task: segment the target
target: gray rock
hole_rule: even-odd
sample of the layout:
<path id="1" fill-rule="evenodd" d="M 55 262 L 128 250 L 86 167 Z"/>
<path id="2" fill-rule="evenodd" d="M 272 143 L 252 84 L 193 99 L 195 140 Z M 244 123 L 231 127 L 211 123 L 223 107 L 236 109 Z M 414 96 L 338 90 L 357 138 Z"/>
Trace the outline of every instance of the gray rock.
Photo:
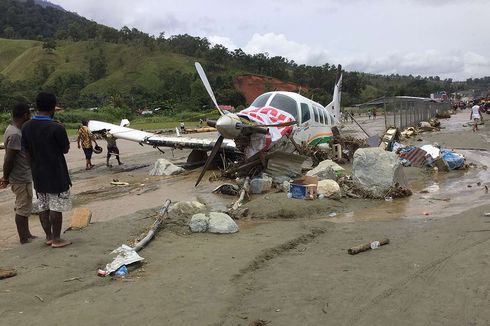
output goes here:
<path id="1" fill-rule="evenodd" d="M 388 152 L 380 148 L 360 148 L 354 154 L 353 167 L 352 172 L 354 181 L 360 188 L 378 198 L 383 198 L 390 188 L 398 186 L 407 188 L 407 184 L 403 168 L 396 153 Z"/>
<path id="2" fill-rule="evenodd" d="M 150 170 L 149 175 L 154 176 L 160 176 L 165 175 L 165 176 L 178 174 L 183 173 L 184 169 L 175 165 L 169 161 L 165 159 L 158 159 L 155 163 L 154 167 Z"/>
<path id="3" fill-rule="evenodd" d="M 204 214 L 200 213 L 192 216 L 189 226 L 191 231 L 197 233 L 202 232 L 206 232 L 208 229 L 209 217 Z"/>
<path id="4" fill-rule="evenodd" d="M 232 218 L 228 215 L 224 213 L 216 212 L 211 212 L 209 215 L 208 228 L 208 232 L 215 233 L 221 233 L 219 234 L 228 233 L 235 233 L 239 230 L 238 226 Z"/>

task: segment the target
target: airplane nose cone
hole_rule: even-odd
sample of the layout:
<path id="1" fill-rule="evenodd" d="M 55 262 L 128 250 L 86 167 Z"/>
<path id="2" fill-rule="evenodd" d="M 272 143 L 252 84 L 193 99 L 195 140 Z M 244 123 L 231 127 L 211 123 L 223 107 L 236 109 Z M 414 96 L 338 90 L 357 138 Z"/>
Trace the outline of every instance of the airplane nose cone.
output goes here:
<path id="1" fill-rule="evenodd" d="M 228 139 L 233 139 L 239 136 L 241 131 L 236 126 L 239 121 L 238 117 L 235 118 L 232 114 L 222 115 L 217 121 L 216 124 L 216 128 L 220 134 L 224 137 Z"/>

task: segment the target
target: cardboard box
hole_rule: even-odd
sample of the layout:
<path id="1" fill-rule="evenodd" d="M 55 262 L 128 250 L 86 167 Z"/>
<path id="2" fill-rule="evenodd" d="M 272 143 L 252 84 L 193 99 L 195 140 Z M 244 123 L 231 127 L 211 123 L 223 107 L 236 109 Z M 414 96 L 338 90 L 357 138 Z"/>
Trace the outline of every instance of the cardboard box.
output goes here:
<path id="1" fill-rule="evenodd" d="M 318 178 L 317 176 L 304 176 L 293 181 L 290 186 L 290 191 L 292 198 L 301 199 L 313 200 L 317 198 L 317 194 Z"/>

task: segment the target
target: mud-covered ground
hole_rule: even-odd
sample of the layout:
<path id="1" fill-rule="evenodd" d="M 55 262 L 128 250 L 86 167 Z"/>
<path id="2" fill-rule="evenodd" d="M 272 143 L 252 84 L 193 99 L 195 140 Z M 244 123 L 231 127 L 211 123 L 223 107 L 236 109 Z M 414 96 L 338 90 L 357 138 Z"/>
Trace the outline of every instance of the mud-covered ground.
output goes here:
<path id="1" fill-rule="evenodd" d="M 88 172 L 83 169 L 83 154 L 74 148 L 68 156 L 73 182 L 74 205 L 92 209 L 94 223 L 82 231 L 69 231 L 64 235 L 73 241 L 72 246 L 56 250 L 47 247 L 39 240 L 27 245 L 18 246 L 12 213 L 13 197 L 9 190 L 0 191 L 0 258 L 0 266 L 16 267 L 18 276 L 0 281 L 0 320 L 2 325 L 101 325 L 110 324 L 135 325 L 250 325 L 268 322 L 272 325 L 490 325 L 490 218 L 483 215 L 490 210 L 490 194 L 485 194 L 483 187 L 490 179 L 486 166 L 489 161 L 488 125 L 477 134 L 463 126 L 467 111 L 441 122 L 447 128 L 435 133 L 424 133 L 409 141 L 421 144 L 437 142 L 445 146 L 459 148 L 475 166 L 467 170 L 444 173 L 432 173 L 412 168 L 406 169 L 414 195 L 409 198 L 390 201 L 357 200 L 353 199 L 305 201 L 287 199 L 284 193 L 271 193 L 255 197 L 244 206 L 249 209 L 247 217 L 239 219 L 240 232 L 232 235 L 188 234 L 184 217 L 172 216 L 158 236 L 140 253 L 146 259 L 143 264 L 130 269 L 130 275 L 123 279 L 99 278 L 95 271 L 110 261 L 109 252 L 121 244 L 136 239 L 152 223 L 157 207 L 165 201 L 199 200 L 214 210 L 224 210 L 235 198 L 212 194 L 211 190 L 221 183 L 205 181 L 197 188 L 193 187 L 198 171 L 172 177 L 148 177 L 149 165 L 162 155 L 153 149 L 126 142 L 119 143 L 125 165 L 121 168 L 105 168 L 102 156 L 96 158 L 97 168 Z M 386 237 L 390 239 L 390 244 L 375 250 L 353 256 L 346 254 L 349 247 Z M 178 163 L 185 162 L 187 151 L 168 151 L 165 156 Z M 112 179 L 129 182 L 127 187 L 110 186 Z M 34 233 L 41 235 L 39 224 L 33 216 L 31 222 Z"/>

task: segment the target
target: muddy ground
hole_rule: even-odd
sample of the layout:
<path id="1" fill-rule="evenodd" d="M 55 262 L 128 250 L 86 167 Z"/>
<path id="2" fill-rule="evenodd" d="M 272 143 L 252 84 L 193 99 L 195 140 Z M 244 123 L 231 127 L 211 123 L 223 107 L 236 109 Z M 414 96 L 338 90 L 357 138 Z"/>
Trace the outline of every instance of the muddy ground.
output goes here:
<path id="1" fill-rule="evenodd" d="M 123 279 L 99 278 L 95 271 L 110 261 L 109 252 L 121 244 L 136 239 L 151 223 L 157 207 L 168 198 L 174 201 L 199 200 L 214 210 L 224 210 L 235 198 L 211 194 L 211 190 L 221 183 L 205 181 L 197 188 L 193 187 L 198 170 L 174 177 L 148 177 L 149 164 L 162 155 L 153 149 L 120 141 L 124 168 L 105 168 L 102 156 L 96 158 L 97 167 L 91 171 L 84 171 L 81 151 L 74 149 L 68 156 L 73 182 L 74 205 L 92 209 L 94 223 L 82 231 L 70 231 L 65 234 L 74 244 L 58 251 L 47 247 L 39 240 L 27 245 L 18 246 L 12 213 L 13 197 L 9 190 L 0 191 L 0 266 L 11 266 L 17 268 L 18 276 L 0 281 L 0 320 L 2 325 L 103 325 L 108 324 L 135 325 L 248 325 L 263 321 L 273 325 L 490 325 L 490 218 L 483 215 L 490 210 L 490 195 L 485 193 L 482 186 L 489 183 L 489 129 L 487 125 L 477 134 L 462 126 L 468 113 L 464 112 L 442 122 L 446 129 L 433 133 L 425 133 L 408 141 L 421 144 L 436 142 L 442 145 L 460 148 L 474 166 L 467 170 L 448 173 L 432 173 L 412 168 L 406 170 L 414 195 L 409 198 L 386 201 L 358 200 L 353 199 L 305 201 L 287 199 L 284 193 L 272 193 L 255 197 L 245 206 L 249 208 L 249 217 L 239 219 L 240 232 L 233 235 L 189 234 L 182 218 L 171 219 L 150 245 L 141 252 L 146 262 L 130 269 L 130 275 Z M 348 247 L 386 237 L 392 241 L 379 249 L 352 256 L 347 254 Z M 169 151 L 164 155 L 179 164 L 185 161 L 187 151 Z M 129 187 L 114 187 L 109 184 L 112 179 L 130 182 Z M 31 217 L 33 232 L 41 236 L 39 223 Z"/>

